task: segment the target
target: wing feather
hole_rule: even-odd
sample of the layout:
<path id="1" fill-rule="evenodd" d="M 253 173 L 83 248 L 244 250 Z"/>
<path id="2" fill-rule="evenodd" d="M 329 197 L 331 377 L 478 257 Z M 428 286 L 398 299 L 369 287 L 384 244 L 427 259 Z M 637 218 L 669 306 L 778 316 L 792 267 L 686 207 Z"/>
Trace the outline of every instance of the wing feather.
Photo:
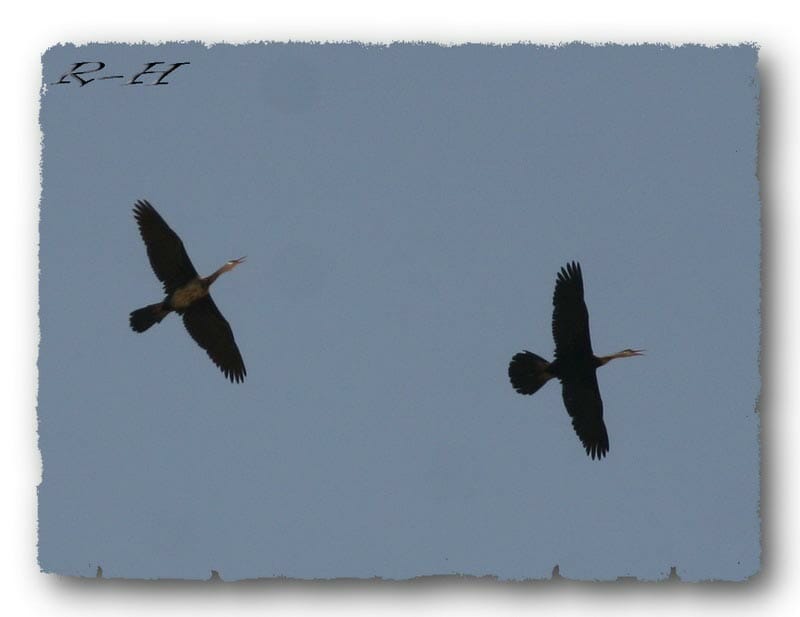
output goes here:
<path id="1" fill-rule="evenodd" d="M 591 371 L 583 375 L 577 376 L 562 380 L 562 395 L 565 406 L 572 419 L 572 424 L 588 455 L 593 459 L 602 459 L 609 451 L 609 439 L 603 419 L 603 407 L 595 372 Z"/>
<path id="2" fill-rule="evenodd" d="M 172 230 L 149 202 L 145 200 L 138 200 L 134 208 L 134 215 L 146 247 L 149 260 L 156 277 L 163 283 L 164 292 L 169 294 L 198 276 L 196 271 L 178 235 Z"/>
<path id="3" fill-rule="evenodd" d="M 237 346 L 230 326 L 217 307 L 210 295 L 194 302 L 184 311 L 183 316 L 184 325 L 191 336 L 199 346 L 205 350 L 210 358 L 221 370 L 225 376 L 233 382 L 243 382 L 246 374 L 246 370 L 239 350 Z"/>
<path id="4" fill-rule="evenodd" d="M 588 311 L 584 299 L 583 279 L 580 265 L 576 262 L 571 262 L 561 269 L 558 274 L 553 297 L 553 311 L 552 328 L 555 345 L 555 357 L 560 360 L 570 362 L 587 360 L 593 355 L 590 336 Z"/>

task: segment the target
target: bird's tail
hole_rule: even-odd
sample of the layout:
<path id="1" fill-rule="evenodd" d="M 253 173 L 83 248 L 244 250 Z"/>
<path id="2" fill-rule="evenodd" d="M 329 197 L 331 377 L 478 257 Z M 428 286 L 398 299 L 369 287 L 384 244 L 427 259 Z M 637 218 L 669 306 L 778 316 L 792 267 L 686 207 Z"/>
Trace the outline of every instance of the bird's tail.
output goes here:
<path id="1" fill-rule="evenodd" d="M 548 361 L 533 353 L 528 351 L 524 351 L 514 355 L 509 365 L 508 372 L 511 383 L 515 390 L 520 394 L 529 395 L 533 394 L 555 375 L 548 372 L 550 365 Z"/>
<path id="2" fill-rule="evenodd" d="M 134 311 L 130 313 L 130 325 L 133 330 L 140 333 L 145 331 L 155 324 L 160 322 L 170 311 L 164 308 L 163 303 L 158 303 L 149 305 Z"/>

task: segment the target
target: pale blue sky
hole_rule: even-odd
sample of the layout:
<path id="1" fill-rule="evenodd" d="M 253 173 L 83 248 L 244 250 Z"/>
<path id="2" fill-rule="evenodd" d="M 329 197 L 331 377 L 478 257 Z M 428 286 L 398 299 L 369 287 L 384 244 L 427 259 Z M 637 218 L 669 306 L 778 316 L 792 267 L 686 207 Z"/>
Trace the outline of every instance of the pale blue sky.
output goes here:
<path id="1" fill-rule="evenodd" d="M 42 99 L 43 159 L 39 429 L 44 468 L 40 497 L 40 564 L 44 570 L 68 574 L 143 577 L 207 578 L 213 568 L 227 580 L 267 576 L 404 578 L 430 574 L 490 574 L 512 579 L 549 576 L 554 565 L 571 578 L 664 577 L 674 564 L 683 579 L 743 579 L 759 569 L 758 477 L 759 203 L 755 167 L 758 85 L 755 48 L 395 46 L 322 45 L 158 46 L 55 47 L 44 54 L 44 83 L 53 83 L 76 60 L 103 60 L 110 74 L 134 75 L 149 61 L 191 61 L 160 87 L 125 86 L 118 80 L 48 88 Z M 600 464 L 587 458 L 573 432 L 556 383 L 527 398 L 508 385 L 507 360 L 523 348 L 551 357 L 551 299 L 556 270 L 573 258 L 582 262 L 596 353 L 643 346 L 647 357 L 616 362 L 598 371 L 612 451 Z M 142 336 L 128 330 L 128 311 L 161 298 L 130 211 L 139 198 L 149 199 L 183 239 L 198 271 L 207 274 L 232 257 L 248 254 L 248 262 L 215 284 L 214 297 L 233 328 L 249 373 L 243 386 L 228 383 L 172 316 Z"/>

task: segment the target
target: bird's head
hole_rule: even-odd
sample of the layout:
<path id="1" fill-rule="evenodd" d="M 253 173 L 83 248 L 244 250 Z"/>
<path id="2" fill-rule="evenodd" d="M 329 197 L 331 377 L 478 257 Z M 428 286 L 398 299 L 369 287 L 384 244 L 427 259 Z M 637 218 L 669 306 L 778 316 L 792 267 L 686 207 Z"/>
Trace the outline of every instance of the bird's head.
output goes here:
<path id="1" fill-rule="evenodd" d="M 246 260 L 246 256 L 237 259 L 233 259 L 228 261 L 223 267 L 225 272 L 232 270 L 237 266 L 242 263 Z"/>

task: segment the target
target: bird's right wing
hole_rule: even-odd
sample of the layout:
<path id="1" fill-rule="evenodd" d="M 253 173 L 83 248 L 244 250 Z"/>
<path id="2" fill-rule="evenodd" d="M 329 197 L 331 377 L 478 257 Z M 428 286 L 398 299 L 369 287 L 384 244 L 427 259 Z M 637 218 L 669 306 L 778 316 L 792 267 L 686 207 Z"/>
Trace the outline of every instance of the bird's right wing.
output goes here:
<path id="1" fill-rule="evenodd" d="M 164 291 L 168 294 L 195 278 L 197 273 L 179 237 L 168 225 L 148 201 L 140 200 L 135 203 L 134 214 L 140 233 L 146 246 L 148 256 L 153 270 L 158 279 L 163 283 Z"/>
<path id="2" fill-rule="evenodd" d="M 556 359 L 567 358 L 571 360 L 586 359 L 593 355 L 590 337 L 588 312 L 584 299 L 583 281 L 580 265 L 575 261 L 564 266 L 558 274 L 553 297 L 553 311 L 552 328 L 555 345 L 555 353 Z"/>
<path id="3" fill-rule="evenodd" d="M 562 381 L 562 395 L 565 406 L 572 419 L 573 428 L 580 439 L 588 455 L 593 459 L 602 459 L 609 450 L 609 439 L 603 419 L 603 407 L 595 372 L 591 371 L 584 375 Z"/>
<path id="4" fill-rule="evenodd" d="M 205 350 L 212 361 L 221 369 L 225 376 L 233 382 L 243 382 L 246 372 L 244 364 L 229 324 L 223 316 L 210 296 L 207 295 L 193 303 L 184 311 L 183 316 L 184 325 L 191 336 L 199 346 Z"/>

